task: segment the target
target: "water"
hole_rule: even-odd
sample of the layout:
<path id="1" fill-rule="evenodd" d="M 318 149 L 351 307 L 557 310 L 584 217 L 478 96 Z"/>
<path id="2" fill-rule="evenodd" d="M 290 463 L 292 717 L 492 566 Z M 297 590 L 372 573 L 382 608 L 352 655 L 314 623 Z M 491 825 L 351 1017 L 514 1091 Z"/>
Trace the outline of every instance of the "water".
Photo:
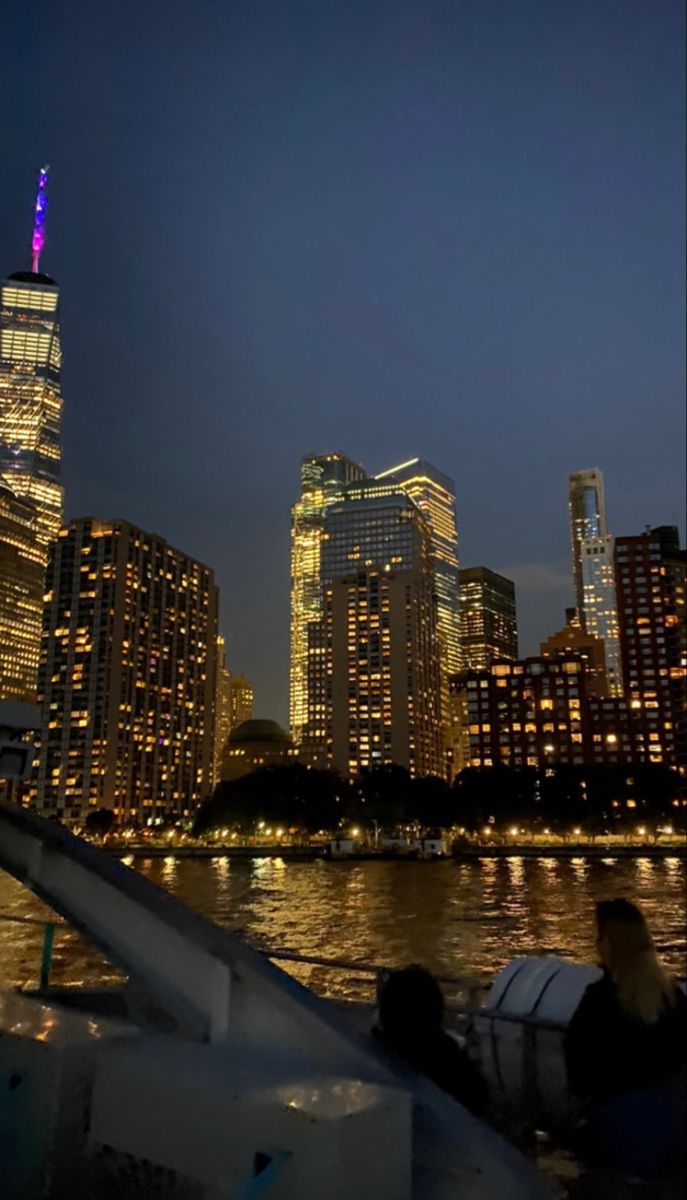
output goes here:
<path id="1" fill-rule="evenodd" d="M 279 859 L 136 859 L 133 864 L 142 874 L 224 928 L 240 932 L 255 947 L 390 966 L 421 962 L 439 974 L 469 975 L 487 983 L 513 956 L 531 953 L 553 954 L 576 960 L 593 960 L 593 901 L 621 894 L 639 903 L 645 911 L 664 962 L 676 974 L 685 975 L 685 863 L 677 859 L 487 859 L 465 862 L 289 862 Z M 43 932 L 39 926 L 0 922 L 0 987 L 36 983 Z M 52 980 L 55 984 L 114 982 L 118 974 L 72 931 L 60 928 L 56 933 Z M 297 977 L 322 994 L 351 999 L 370 999 L 370 978 L 350 970 L 336 971 L 314 966 L 289 967 Z M 0 872 L 0 913 L 47 919 L 50 911 L 20 886 Z"/>

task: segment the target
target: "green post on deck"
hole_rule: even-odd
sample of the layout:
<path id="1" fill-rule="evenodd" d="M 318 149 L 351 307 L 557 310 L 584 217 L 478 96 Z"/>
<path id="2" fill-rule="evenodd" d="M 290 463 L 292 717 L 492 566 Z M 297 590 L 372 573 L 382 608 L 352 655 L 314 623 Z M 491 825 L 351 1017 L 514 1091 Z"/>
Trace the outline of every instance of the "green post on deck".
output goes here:
<path id="1" fill-rule="evenodd" d="M 52 959 L 54 933 L 55 927 L 53 923 L 46 923 L 44 931 L 44 935 L 40 975 L 40 991 L 47 991 L 49 985 L 49 981 Z"/>

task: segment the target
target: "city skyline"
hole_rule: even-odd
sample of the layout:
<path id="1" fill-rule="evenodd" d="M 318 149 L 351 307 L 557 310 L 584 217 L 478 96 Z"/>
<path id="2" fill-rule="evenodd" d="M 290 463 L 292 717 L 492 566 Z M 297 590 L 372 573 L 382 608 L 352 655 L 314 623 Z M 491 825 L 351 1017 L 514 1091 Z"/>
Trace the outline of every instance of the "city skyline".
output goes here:
<path id="1" fill-rule="evenodd" d="M 616 10 L 585 3 L 566 13 L 533 3 L 514 30 L 505 3 L 431 16 L 417 4 L 401 3 L 394 22 L 353 2 L 333 20 L 286 5 L 265 14 L 217 13 L 201 0 L 188 27 L 183 14 L 166 14 L 166 103 L 160 104 L 159 86 L 117 49 L 119 20 L 138 21 L 128 0 L 118 14 L 90 19 L 79 2 L 59 22 L 33 23 L 28 12 L 12 11 L 4 77 L 21 120 L 8 136 L 0 211 L 0 271 L 29 270 L 34 171 L 47 158 L 53 165 L 50 228 L 40 267 L 60 281 L 64 376 L 64 477 L 68 518 L 94 513 L 131 520 L 214 565 L 222 593 L 221 625 L 235 666 L 256 683 L 256 711 L 285 723 L 288 670 L 288 509 L 302 452 L 334 447 L 377 470 L 420 453 L 455 479 L 463 564 L 485 563 L 516 582 L 523 655 L 559 627 L 571 597 L 564 482 L 569 472 L 596 462 L 604 471 L 614 535 L 682 521 L 683 348 L 681 74 L 678 58 L 684 15 L 676 3 Z M 586 46 L 582 89 L 568 53 L 569 46 Z M 203 83 L 189 97 L 188 75 Z M 36 72 L 22 70 L 29 52 Z"/>

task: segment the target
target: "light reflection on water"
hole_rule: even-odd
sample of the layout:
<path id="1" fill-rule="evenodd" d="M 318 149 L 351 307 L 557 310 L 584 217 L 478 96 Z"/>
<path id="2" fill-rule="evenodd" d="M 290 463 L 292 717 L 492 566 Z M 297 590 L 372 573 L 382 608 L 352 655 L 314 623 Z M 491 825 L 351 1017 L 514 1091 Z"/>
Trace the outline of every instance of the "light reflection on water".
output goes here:
<path id="1" fill-rule="evenodd" d="M 664 959 L 675 973 L 685 974 L 684 862 L 676 859 L 605 860 L 578 858 L 570 860 L 516 858 L 437 863 L 349 862 L 289 862 L 282 859 L 180 859 L 136 859 L 134 865 L 144 875 L 226 929 L 242 933 L 254 946 L 381 965 L 421 962 L 440 974 L 474 975 L 487 982 L 512 956 L 544 952 L 582 960 L 593 958 L 592 906 L 597 899 L 623 895 L 642 904 Z M 35 982 L 39 967 L 42 929 L 0 922 L 0 987 Z M 117 974 L 71 931 L 57 930 L 53 976 L 54 982 L 112 982 Z M 322 993 L 353 997 L 370 994 L 366 977 L 306 965 L 288 969 Z M 8 877 L 0 874 L 0 911 L 27 916 L 50 916 L 42 904 Z"/>

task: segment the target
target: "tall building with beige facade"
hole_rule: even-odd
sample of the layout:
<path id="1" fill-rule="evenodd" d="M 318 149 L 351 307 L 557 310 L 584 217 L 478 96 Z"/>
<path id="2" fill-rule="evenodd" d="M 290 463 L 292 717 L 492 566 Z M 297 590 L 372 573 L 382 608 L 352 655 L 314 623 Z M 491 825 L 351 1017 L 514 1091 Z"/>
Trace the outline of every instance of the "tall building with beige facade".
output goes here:
<path id="1" fill-rule="evenodd" d="M 86 517 L 63 527 L 53 547 L 48 567 L 39 681 L 44 727 L 37 782 L 37 804 L 41 812 L 78 825 L 95 806 L 111 809 L 120 823 L 145 822 L 187 816 L 211 789 L 213 767 L 217 632 L 217 590 L 211 570 L 157 536 L 121 520 L 105 522 Z"/>

